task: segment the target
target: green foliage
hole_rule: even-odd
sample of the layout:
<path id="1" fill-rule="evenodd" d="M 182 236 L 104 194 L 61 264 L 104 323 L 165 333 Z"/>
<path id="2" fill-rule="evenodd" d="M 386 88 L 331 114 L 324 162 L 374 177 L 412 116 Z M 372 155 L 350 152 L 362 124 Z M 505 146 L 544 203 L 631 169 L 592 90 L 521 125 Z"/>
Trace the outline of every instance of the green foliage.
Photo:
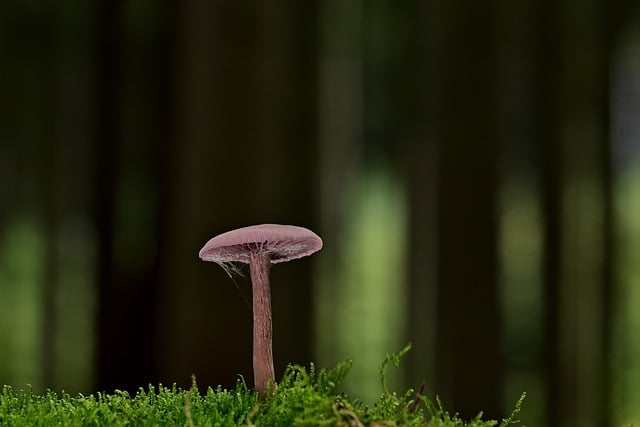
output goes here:
<path id="1" fill-rule="evenodd" d="M 0 393 L 0 426 L 124 426 L 139 425 L 200 427 L 211 426 L 362 426 L 486 427 L 499 425 L 496 421 L 481 421 L 481 414 L 469 422 L 465 422 L 444 410 L 439 399 L 434 406 L 422 393 L 424 385 L 419 391 L 409 390 L 401 395 L 389 391 L 386 382 L 386 370 L 389 364 L 398 366 L 400 359 L 411 347 L 407 346 L 398 353 L 388 355 L 380 367 L 381 395 L 373 407 L 356 400 L 350 400 L 345 394 L 337 393 L 337 388 L 352 366 L 350 361 L 343 361 L 335 369 L 318 371 L 313 363 L 307 368 L 294 365 L 288 367 L 281 381 L 262 398 L 248 388 L 243 380 L 239 380 L 234 390 L 208 388 L 205 394 L 201 394 L 194 379 L 192 386 L 188 391 L 177 387 L 152 386 L 138 391 L 135 396 L 119 391 L 112 394 L 99 393 L 87 396 L 48 392 L 43 395 L 34 394 L 30 388 L 18 391 L 6 385 Z M 518 423 L 515 419 L 524 398 L 524 394 L 517 403 L 511 416 L 500 423 L 500 427 Z"/>

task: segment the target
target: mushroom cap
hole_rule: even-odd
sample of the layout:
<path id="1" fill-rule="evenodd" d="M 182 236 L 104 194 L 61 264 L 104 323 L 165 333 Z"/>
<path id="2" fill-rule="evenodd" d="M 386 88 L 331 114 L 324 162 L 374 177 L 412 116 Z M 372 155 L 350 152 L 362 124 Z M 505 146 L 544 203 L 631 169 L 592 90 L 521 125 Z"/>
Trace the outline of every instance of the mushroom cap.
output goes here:
<path id="1" fill-rule="evenodd" d="M 199 252 L 199 256 L 202 260 L 220 263 L 236 262 L 249 263 L 251 253 L 269 253 L 272 263 L 285 262 L 310 255 L 322 248 L 322 239 L 313 232 L 305 228 L 291 225 L 264 224 L 240 228 L 218 235 L 209 240 Z"/>

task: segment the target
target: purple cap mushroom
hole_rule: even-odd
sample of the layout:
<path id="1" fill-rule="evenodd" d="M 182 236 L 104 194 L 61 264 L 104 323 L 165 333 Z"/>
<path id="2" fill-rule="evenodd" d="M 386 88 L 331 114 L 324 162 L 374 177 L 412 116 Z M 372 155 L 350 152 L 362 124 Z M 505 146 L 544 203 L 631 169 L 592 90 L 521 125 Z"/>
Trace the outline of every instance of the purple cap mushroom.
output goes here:
<path id="1" fill-rule="evenodd" d="M 237 262 L 249 264 L 253 293 L 253 361 L 255 388 L 261 395 L 265 392 L 268 383 L 274 381 L 274 371 L 272 351 L 272 321 L 269 276 L 271 264 L 284 262 L 310 255 L 322 248 L 322 241 L 320 237 L 306 228 L 288 225 L 264 224 L 236 229 L 219 235 L 209 240 L 199 252 L 199 257 L 203 260 L 217 263 L 228 272 L 229 263 Z"/>

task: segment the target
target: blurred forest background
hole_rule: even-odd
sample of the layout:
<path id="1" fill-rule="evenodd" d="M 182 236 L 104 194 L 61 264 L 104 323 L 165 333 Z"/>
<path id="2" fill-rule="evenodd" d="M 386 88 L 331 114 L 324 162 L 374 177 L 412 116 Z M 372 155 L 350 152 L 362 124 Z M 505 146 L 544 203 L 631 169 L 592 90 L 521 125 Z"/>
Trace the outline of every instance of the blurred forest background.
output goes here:
<path id="1" fill-rule="evenodd" d="M 219 266 L 199 261 L 197 252 L 210 237 L 236 227 L 267 222 L 303 225 L 323 236 L 325 248 L 314 256 L 273 268 L 274 351 L 278 376 L 289 362 L 330 367 L 349 356 L 355 363 L 344 390 L 370 403 L 380 392 L 377 369 L 386 354 L 413 342 L 413 349 L 394 374 L 393 388 L 418 387 L 424 379 L 428 396 L 440 395 L 446 406 L 470 418 L 482 409 L 490 418 L 505 415 L 523 390 L 528 393 L 521 419 L 530 426 L 605 426 L 640 419 L 640 3 L 597 0 L 459 1 L 234 1 L 12 0 L 0 2 L 0 384 L 87 393 L 120 389 L 133 391 L 150 383 L 189 385 L 192 372 L 201 386 L 234 386 L 240 374 L 252 383 L 250 289 L 247 277 L 231 280 Z"/>

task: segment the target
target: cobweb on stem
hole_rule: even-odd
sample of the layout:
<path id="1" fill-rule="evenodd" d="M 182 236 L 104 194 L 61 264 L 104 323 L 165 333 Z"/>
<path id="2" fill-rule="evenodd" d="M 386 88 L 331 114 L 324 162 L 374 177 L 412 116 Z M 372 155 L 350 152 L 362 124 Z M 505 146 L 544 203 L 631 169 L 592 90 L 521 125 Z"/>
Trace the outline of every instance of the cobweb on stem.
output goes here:
<path id="1" fill-rule="evenodd" d="M 247 265 L 241 262 L 225 261 L 219 261 L 221 262 L 216 262 L 225 272 L 227 274 L 242 297 L 245 303 L 248 307 L 252 307 L 248 299 L 236 280 L 235 276 L 243 278 L 246 277 L 245 273 L 242 268 Z"/>
<path id="2" fill-rule="evenodd" d="M 216 264 L 220 266 L 225 272 L 232 280 L 234 275 L 242 277 L 246 276 L 242 270 L 243 263 L 230 261 L 216 261 Z"/>

